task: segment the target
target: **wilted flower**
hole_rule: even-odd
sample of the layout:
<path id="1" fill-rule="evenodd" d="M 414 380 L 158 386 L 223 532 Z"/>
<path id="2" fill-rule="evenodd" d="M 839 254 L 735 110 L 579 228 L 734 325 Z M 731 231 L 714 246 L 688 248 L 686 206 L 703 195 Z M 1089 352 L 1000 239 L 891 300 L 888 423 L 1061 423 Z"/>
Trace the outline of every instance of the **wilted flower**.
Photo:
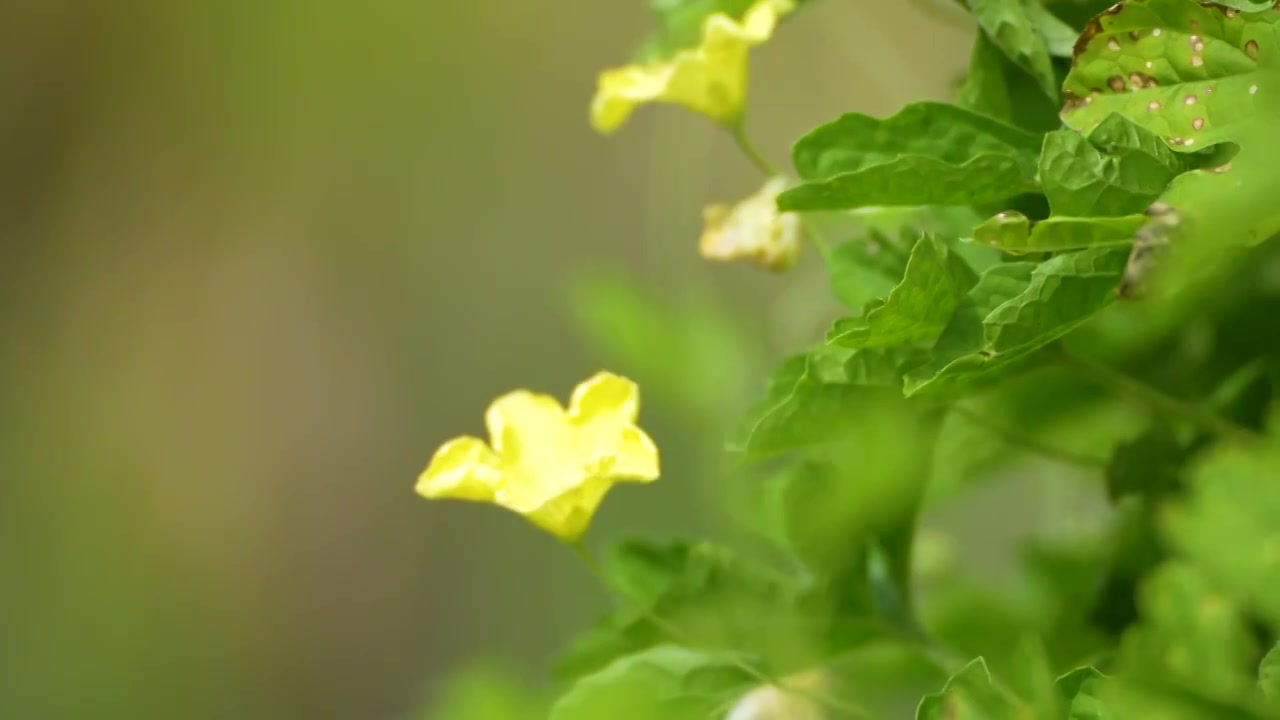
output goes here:
<path id="1" fill-rule="evenodd" d="M 763 268 L 779 271 L 789 268 L 798 257 L 801 245 L 801 219 L 794 213 L 779 213 L 776 204 L 777 197 L 787 186 L 786 178 L 772 178 L 756 193 L 734 206 L 712 205 L 704 210 L 705 227 L 699 242 L 699 252 L 704 258 L 725 261 L 741 258 L 749 258 Z"/>
<path id="2" fill-rule="evenodd" d="M 731 127 L 741 118 L 746 92 L 748 50 L 770 39 L 779 18 L 793 9 L 793 0 L 757 0 L 738 21 L 724 13 L 711 13 L 703 21 L 700 46 L 678 51 L 667 60 L 606 70 L 601 74 L 591 108 L 591 122 L 600 133 L 609 133 L 622 126 L 636 106 L 652 102 L 677 103 Z"/>
<path id="3" fill-rule="evenodd" d="M 581 537 L 610 487 L 618 481 L 650 482 L 659 476 L 658 451 L 652 440 L 635 424 L 638 413 L 638 389 L 632 381 L 603 371 L 575 387 L 567 411 L 555 398 L 520 389 L 502 396 L 489 405 L 485 419 L 491 444 L 470 435 L 456 438 L 441 446 L 416 484 L 416 492 L 430 499 L 453 499 L 495 503 L 517 513 L 566 542 L 574 543 Z"/>

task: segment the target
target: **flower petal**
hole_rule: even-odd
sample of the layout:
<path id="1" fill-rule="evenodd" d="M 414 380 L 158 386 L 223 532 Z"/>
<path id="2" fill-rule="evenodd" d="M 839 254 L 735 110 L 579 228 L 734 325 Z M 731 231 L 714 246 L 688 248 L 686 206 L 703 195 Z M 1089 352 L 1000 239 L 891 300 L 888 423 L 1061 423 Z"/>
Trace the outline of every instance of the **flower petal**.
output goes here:
<path id="1" fill-rule="evenodd" d="M 434 455 L 426 470 L 420 475 L 415 490 L 421 495 L 430 499 L 452 499 L 476 501 L 492 501 L 502 480 L 501 462 L 492 450 L 480 439 L 468 436 L 462 436 L 445 443 Z"/>
<path id="2" fill-rule="evenodd" d="M 606 415 L 615 417 L 625 422 L 634 422 L 638 415 L 638 388 L 633 381 L 608 372 L 602 371 L 581 383 L 574 389 L 570 401 L 568 413 L 571 420 L 587 420 Z"/>
<path id="3" fill-rule="evenodd" d="M 536 507 L 523 509 L 520 513 L 537 526 L 555 535 L 567 543 L 576 542 L 587 530 L 596 511 L 613 484 L 611 480 L 604 478 L 591 478 L 580 484 L 570 488 L 563 493 L 547 499 Z"/>
<path id="4" fill-rule="evenodd" d="M 801 224 L 799 216 L 793 213 L 778 214 L 776 198 L 787 186 L 786 178 L 771 178 L 760 190 L 731 208 L 721 205 L 708 206 L 704 211 L 705 228 L 699 242 L 699 254 L 708 259 L 726 261 L 747 257 L 763 268 L 778 271 L 787 269 L 796 261 L 801 248 L 800 240 Z"/>
<path id="5" fill-rule="evenodd" d="M 655 480 L 659 475 L 658 451 L 652 440 L 634 424 L 639 412 L 639 389 L 633 381 L 607 372 L 601 372 L 581 384 L 575 389 L 570 402 L 569 416 L 572 422 L 581 428 L 580 435 L 585 456 L 595 459 L 595 467 L 589 472 L 614 479 L 645 482 Z"/>

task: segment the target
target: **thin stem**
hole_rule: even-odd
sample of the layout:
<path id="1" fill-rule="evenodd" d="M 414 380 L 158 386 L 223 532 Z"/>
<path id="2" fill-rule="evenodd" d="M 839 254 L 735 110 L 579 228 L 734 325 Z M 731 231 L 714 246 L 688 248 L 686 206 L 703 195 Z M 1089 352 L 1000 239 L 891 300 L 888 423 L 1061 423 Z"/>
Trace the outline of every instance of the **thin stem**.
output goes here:
<path id="1" fill-rule="evenodd" d="M 1202 428 L 1220 436 L 1244 443 L 1255 443 L 1263 439 L 1260 434 L 1225 418 L 1205 408 L 1167 394 L 1109 366 L 1073 352 L 1059 344 L 1060 356 L 1068 365 L 1102 385 L 1109 387 L 1117 393 L 1130 396 L 1146 404 L 1154 410 L 1177 415 L 1199 424 Z"/>
<path id="2" fill-rule="evenodd" d="M 763 173 L 769 177 L 775 177 L 783 175 L 756 147 L 747 135 L 744 124 L 740 121 L 728 128 L 736 144 L 748 159 Z"/>
<path id="3" fill-rule="evenodd" d="M 1105 459 L 1077 453 L 1066 449 L 1054 447 L 1029 436 L 1003 426 L 960 404 L 953 404 L 950 409 L 975 424 L 979 425 L 1011 444 L 1051 459 L 1066 463 L 1094 469 L 1106 467 L 1108 463 Z"/>
<path id="4" fill-rule="evenodd" d="M 866 710 L 823 692 L 792 686 L 763 672 L 733 656 L 727 656 L 728 662 L 760 683 L 826 706 L 833 710 L 859 718 L 871 720 L 874 716 Z M 592 575 L 610 592 L 622 599 L 639 607 L 645 618 L 671 639 L 680 642 L 685 640 L 683 632 L 657 615 L 643 603 L 639 602 L 610 578 L 583 543 L 579 542 L 570 546 Z"/>
<path id="5" fill-rule="evenodd" d="M 756 167 L 769 178 L 785 175 L 767 159 L 757 148 L 746 133 L 744 123 L 740 120 L 734 124 L 728 126 L 729 131 L 738 147 L 751 162 Z M 828 242 L 807 222 L 804 226 L 804 235 L 813 246 L 825 263 L 830 260 L 830 248 Z"/>

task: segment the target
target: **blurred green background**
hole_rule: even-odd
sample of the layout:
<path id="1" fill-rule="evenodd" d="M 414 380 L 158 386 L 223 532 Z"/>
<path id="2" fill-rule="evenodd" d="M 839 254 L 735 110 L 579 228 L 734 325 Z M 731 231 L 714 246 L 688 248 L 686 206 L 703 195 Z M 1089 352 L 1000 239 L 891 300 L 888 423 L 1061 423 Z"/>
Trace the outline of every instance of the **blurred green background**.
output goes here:
<path id="1" fill-rule="evenodd" d="M 752 193 L 761 178 L 705 119 L 670 108 L 644 110 L 614 139 L 594 136 L 585 118 L 597 71 L 625 60 L 651 27 L 643 0 L 565 0 L 561 3 L 297 0 L 209 2 L 6 0 L 0 3 L 0 328 L 0 718 L 377 719 L 410 713 L 443 673 L 472 657 L 500 657 L 537 680 L 570 633 L 587 625 L 606 600 L 569 553 L 513 516 L 489 507 L 421 502 L 411 487 L 436 445 L 455 434 L 479 432 L 487 401 L 516 386 L 559 394 L 604 365 L 634 375 L 647 390 L 643 418 L 665 451 L 665 479 L 650 489 L 620 488 L 598 517 L 593 543 L 634 531 L 684 535 L 717 523 L 698 487 L 722 428 L 759 390 L 769 362 L 819 333 L 829 290 L 813 257 L 787 277 L 701 262 L 694 251 L 704 205 Z M 797 135 L 847 109 L 885 115 L 911 99 L 948 96 L 965 63 L 973 29 L 944 3 L 830 0 L 810 6 L 753 56 L 749 128 L 775 163 Z M 683 398 L 669 367 L 612 367 L 610 354 L 627 356 L 609 328 L 638 299 L 590 277 L 616 273 L 680 317 L 702 312 L 721 328 L 685 381 L 715 380 L 726 401 Z M 679 327 L 654 322 L 651 337 L 681 341 Z"/>

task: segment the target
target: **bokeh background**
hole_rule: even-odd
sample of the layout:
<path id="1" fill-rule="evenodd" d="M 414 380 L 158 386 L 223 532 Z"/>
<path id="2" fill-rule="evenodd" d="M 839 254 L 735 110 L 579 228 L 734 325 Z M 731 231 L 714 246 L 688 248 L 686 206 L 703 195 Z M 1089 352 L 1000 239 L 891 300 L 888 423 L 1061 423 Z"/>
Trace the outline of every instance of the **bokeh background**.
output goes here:
<path id="1" fill-rule="evenodd" d="M 651 28 L 643 0 L 448 3 L 431 0 L 222 0 L 215 2 L 0 0 L 0 686 L 0 718 L 371 719 L 409 716 L 444 673 L 474 657 L 499 658 L 536 682 L 568 636 L 607 602 L 570 554 L 516 518 L 487 507 L 421 502 L 411 486 L 437 444 L 456 434 L 479 432 L 487 401 L 516 386 L 563 395 L 602 365 L 636 376 L 647 388 L 644 419 L 665 451 L 665 480 L 649 489 L 618 489 L 596 523 L 594 542 L 637 531 L 661 535 L 713 531 L 720 524 L 702 493 L 722 427 L 758 392 L 772 360 L 815 336 L 828 290 L 814 257 L 788 276 L 702 262 L 694 251 L 704 205 L 754 192 L 761 178 L 707 120 L 670 108 L 644 110 L 615 138 L 596 137 L 585 119 L 596 71 L 627 59 Z M 815 2 L 753 56 L 749 126 L 760 147 L 779 164 L 796 136 L 846 110 L 886 115 L 913 98 L 948 98 L 964 66 L 974 29 L 945 2 Z M 702 348 L 687 373 L 673 363 L 617 368 L 609 361 L 634 356 L 610 328 L 630 313 L 648 321 L 651 341 Z M 718 329 L 709 335 L 678 327 L 692 313 Z M 672 323 L 649 317 L 645 297 L 664 304 Z M 720 393 L 682 397 L 680 379 Z"/>

